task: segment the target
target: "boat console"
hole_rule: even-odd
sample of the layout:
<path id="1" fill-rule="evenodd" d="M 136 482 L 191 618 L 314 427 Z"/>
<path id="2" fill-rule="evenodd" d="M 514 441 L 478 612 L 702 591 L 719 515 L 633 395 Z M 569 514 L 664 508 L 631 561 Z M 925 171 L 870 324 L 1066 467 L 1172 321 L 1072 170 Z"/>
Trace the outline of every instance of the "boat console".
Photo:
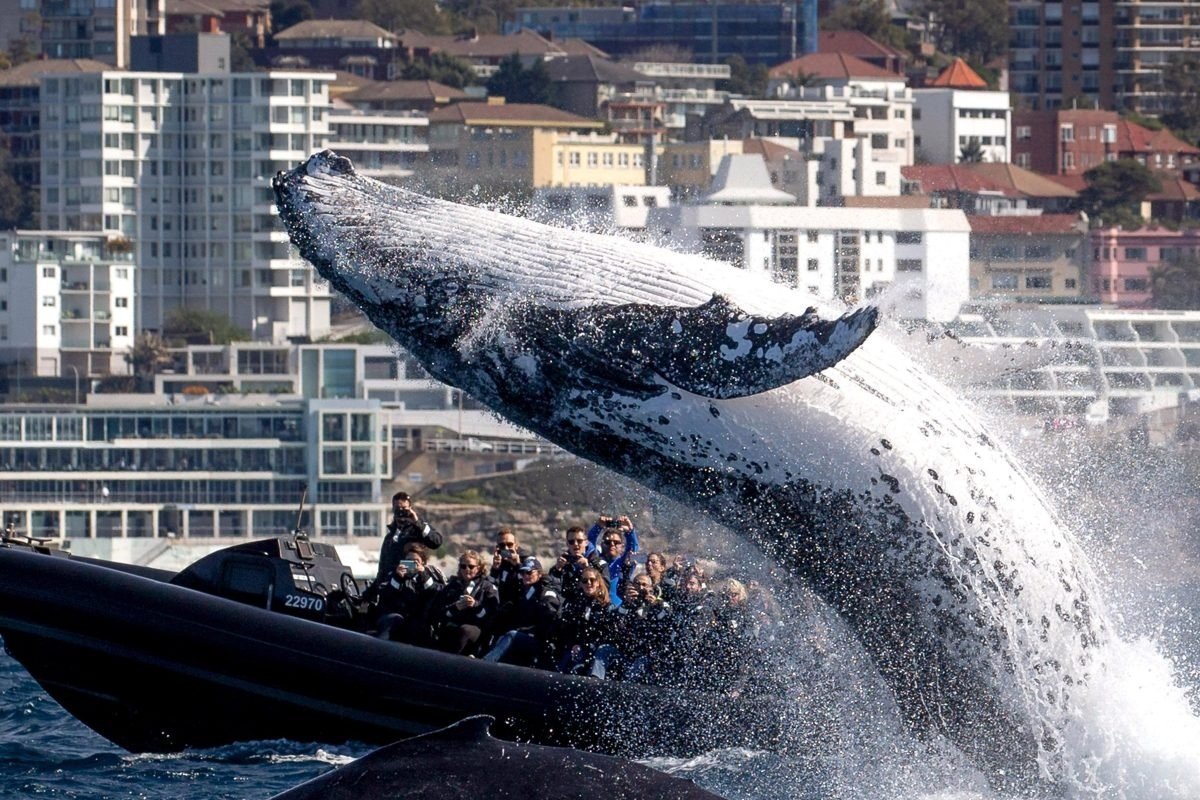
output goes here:
<path id="1" fill-rule="evenodd" d="M 169 580 L 172 584 L 288 615 L 353 628 L 360 599 L 360 586 L 331 545 L 311 541 L 302 532 L 291 535 L 252 541 L 222 549 L 198 560 Z"/>

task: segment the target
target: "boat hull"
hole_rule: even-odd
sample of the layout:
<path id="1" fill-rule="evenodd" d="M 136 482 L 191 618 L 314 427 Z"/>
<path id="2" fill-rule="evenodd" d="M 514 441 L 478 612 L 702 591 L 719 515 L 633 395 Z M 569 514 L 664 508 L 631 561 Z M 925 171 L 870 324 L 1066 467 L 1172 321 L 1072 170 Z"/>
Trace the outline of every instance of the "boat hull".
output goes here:
<path id="1" fill-rule="evenodd" d="M 609 682 L 475 660 L 376 639 L 363 634 L 263 610 L 110 567 L 0 547 L 0 635 L 9 651 L 65 709 L 108 739 L 134 752 L 214 746 L 236 741 L 284 738 L 301 741 L 386 743 L 480 713 L 496 716 L 498 736 L 628 755 L 699 752 L 717 745 L 746 744 L 745 729 L 732 730 L 706 699 L 639 685 L 622 684 L 617 692 Z"/>

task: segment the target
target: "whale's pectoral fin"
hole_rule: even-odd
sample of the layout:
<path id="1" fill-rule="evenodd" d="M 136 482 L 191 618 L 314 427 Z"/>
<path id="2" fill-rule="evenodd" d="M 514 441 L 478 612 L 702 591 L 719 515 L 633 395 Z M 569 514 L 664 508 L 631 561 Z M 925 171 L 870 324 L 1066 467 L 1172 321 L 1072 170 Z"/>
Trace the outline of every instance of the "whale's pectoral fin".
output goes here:
<path id="1" fill-rule="evenodd" d="M 862 307 L 833 320 L 820 319 L 812 307 L 799 316 L 757 317 L 743 311 L 718 294 L 702 306 L 676 310 L 659 318 L 658 344 L 651 356 L 656 373 L 688 392 L 717 399 L 753 395 L 799 380 L 836 364 L 857 348 L 876 327 L 879 312 L 873 307 Z"/>

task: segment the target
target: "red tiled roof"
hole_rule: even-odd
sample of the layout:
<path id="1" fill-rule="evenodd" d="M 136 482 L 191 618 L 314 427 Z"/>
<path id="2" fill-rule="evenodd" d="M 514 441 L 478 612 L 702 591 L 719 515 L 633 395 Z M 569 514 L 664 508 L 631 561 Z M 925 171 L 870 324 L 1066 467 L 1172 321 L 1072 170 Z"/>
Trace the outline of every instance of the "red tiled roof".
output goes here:
<path id="1" fill-rule="evenodd" d="M 1147 153 L 1165 153 L 1200 155 L 1200 150 L 1181 140 L 1167 129 L 1155 131 L 1128 120 L 1118 120 L 1117 146 L 1118 152 Z"/>
<path id="2" fill-rule="evenodd" d="M 1066 175 L 1046 174 L 1041 176 L 1077 193 L 1082 191 L 1087 188 L 1088 184 L 1082 175 Z"/>
<path id="3" fill-rule="evenodd" d="M 904 80 L 904 78 L 853 56 L 842 53 L 814 53 L 777 65 L 769 70 L 769 76 L 775 78 L 786 78 L 804 75 L 826 80 L 843 80 L 852 78 L 871 79 Z"/>
<path id="4" fill-rule="evenodd" d="M 1076 196 L 1076 192 L 1042 175 L 1009 163 L 985 163 L 965 165 L 975 174 L 998 185 L 1009 187 L 1028 197 L 1045 198 L 1067 198 Z"/>
<path id="5" fill-rule="evenodd" d="M 398 80 L 394 81 L 371 81 L 341 96 L 349 102 L 377 102 L 415 100 L 446 101 L 467 97 L 464 91 L 430 80 Z"/>
<path id="6" fill-rule="evenodd" d="M 918 183 L 922 193 L 949 192 L 981 193 L 986 192 L 1008 196 L 1020 196 L 1021 193 L 1009 186 L 1005 186 L 976 173 L 964 165 L 937 164 L 939 165 L 922 165 L 904 166 L 900 169 L 905 179 Z"/>
<path id="7" fill-rule="evenodd" d="M 1020 234 L 1038 235 L 1079 233 L 1081 221 L 1076 214 L 1044 214 L 1036 216 L 999 216 L 967 215 L 973 233 L 985 235 Z"/>
<path id="8" fill-rule="evenodd" d="M 987 83 L 961 58 L 955 58 L 953 62 L 932 81 L 927 84 L 928 87 L 933 87 L 963 89 L 989 89 Z"/>
<path id="9" fill-rule="evenodd" d="M 860 58 L 881 57 L 903 61 L 908 59 L 907 53 L 880 42 L 859 31 L 851 30 L 818 31 L 817 53 L 843 53 Z"/>
<path id="10" fill-rule="evenodd" d="M 1167 200 L 1184 201 L 1188 202 L 1200 199 L 1200 190 L 1193 184 L 1172 173 L 1157 172 L 1155 176 L 1159 179 L 1161 186 L 1161 191 L 1149 194 L 1146 199 L 1163 201 Z"/>

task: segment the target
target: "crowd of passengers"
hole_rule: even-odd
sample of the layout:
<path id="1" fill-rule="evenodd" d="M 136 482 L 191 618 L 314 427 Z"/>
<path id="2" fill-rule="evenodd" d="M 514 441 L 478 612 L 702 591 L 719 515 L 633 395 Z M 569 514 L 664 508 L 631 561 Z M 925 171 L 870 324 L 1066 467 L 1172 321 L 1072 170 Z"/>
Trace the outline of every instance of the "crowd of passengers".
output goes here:
<path id="1" fill-rule="evenodd" d="M 488 660 L 598 677 L 736 690 L 745 685 L 757 657 L 761 657 L 780 616 L 769 593 L 755 582 L 726 577 L 712 590 L 706 572 L 688 559 L 652 552 L 640 559 L 638 534 L 628 516 L 599 516 L 590 529 L 571 527 L 566 531 L 563 551 L 549 568 L 522 548 L 513 530 L 500 528 L 490 553 L 469 549 L 459 556 L 456 574 L 447 580 L 429 558 L 442 543 L 441 535 L 419 518 L 405 492 L 393 497 L 393 516 L 381 549 L 378 574 L 363 595 L 374 609 L 374 635 L 382 638 Z"/>

